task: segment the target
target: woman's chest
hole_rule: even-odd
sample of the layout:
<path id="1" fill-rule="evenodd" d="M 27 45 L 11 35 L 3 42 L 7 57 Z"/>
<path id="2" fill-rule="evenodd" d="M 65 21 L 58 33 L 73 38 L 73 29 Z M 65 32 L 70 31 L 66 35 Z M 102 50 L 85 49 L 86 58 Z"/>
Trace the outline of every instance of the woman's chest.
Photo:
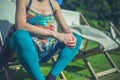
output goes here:
<path id="1" fill-rule="evenodd" d="M 54 23 L 55 19 L 54 21 L 54 17 L 53 14 L 47 15 L 40 14 L 30 10 L 27 12 L 27 22 L 33 25 L 36 25 L 47 26 L 53 23 Z"/>

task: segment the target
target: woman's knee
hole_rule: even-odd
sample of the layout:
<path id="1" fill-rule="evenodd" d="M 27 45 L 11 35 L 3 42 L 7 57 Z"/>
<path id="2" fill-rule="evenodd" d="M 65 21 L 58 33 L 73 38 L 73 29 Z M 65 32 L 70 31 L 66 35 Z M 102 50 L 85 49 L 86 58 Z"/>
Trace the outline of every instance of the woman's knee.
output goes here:
<path id="1" fill-rule="evenodd" d="M 26 31 L 24 30 L 18 30 L 14 32 L 13 35 L 14 38 L 19 39 L 24 38 L 30 34 Z"/>
<path id="2" fill-rule="evenodd" d="M 24 44 L 28 43 L 26 42 L 31 39 L 31 38 L 28 32 L 24 30 L 18 30 L 14 32 L 12 37 L 14 42 L 18 45 Z"/>
<path id="3" fill-rule="evenodd" d="M 81 46 L 82 41 L 82 37 L 76 33 L 74 33 L 74 37 L 75 36 L 77 41 L 76 42 L 76 46 L 79 47 Z"/>

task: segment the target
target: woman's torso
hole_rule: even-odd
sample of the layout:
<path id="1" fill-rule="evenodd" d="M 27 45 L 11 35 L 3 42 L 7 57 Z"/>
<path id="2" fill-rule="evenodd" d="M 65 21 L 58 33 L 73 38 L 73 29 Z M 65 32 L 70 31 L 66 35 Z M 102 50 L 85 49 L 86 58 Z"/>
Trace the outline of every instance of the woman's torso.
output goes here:
<path id="1" fill-rule="evenodd" d="M 45 8 L 41 10 L 48 9 L 49 9 L 47 14 L 47 11 L 46 13 L 47 10 L 45 10 L 45 14 L 42 14 L 42 10 L 40 13 L 37 9 L 34 9 L 38 7 L 39 6 L 34 7 L 35 3 L 33 1 L 31 4 L 29 8 L 29 10 L 28 8 L 26 15 L 27 13 L 27 23 L 28 23 L 37 27 L 46 29 L 50 30 L 55 31 L 54 20 L 55 22 L 53 12 L 52 13 L 52 8 L 50 7 L 52 7 L 49 2 L 48 0 L 47 0 L 48 2 L 46 2 L 46 4 L 47 8 L 44 7 L 45 5 L 44 3 L 43 7 Z M 51 46 L 55 43 L 56 40 L 53 38 L 41 38 L 43 37 L 39 38 L 35 36 L 32 36 L 32 38 L 37 45 L 38 45 L 40 52 L 44 52 L 49 50 Z M 36 5 L 38 5 L 37 2 Z M 42 5 L 42 2 L 41 3 Z"/>

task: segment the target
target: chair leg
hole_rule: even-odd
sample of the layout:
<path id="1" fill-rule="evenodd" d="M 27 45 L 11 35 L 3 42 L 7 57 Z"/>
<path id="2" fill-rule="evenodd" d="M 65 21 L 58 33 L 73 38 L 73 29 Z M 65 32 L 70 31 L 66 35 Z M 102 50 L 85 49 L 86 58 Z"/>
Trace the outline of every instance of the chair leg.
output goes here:
<path id="1" fill-rule="evenodd" d="M 61 72 L 60 75 L 61 80 L 67 80 L 63 72 Z"/>
<path id="2" fill-rule="evenodd" d="M 117 72 L 120 72 L 120 71 L 110 56 L 108 52 L 104 52 L 104 54 L 108 61 L 109 61 L 113 68 L 115 68 Z"/>
<path id="3" fill-rule="evenodd" d="M 81 53 L 82 58 L 85 63 L 85 64 L 92 76 L 94 80 L 99 80 L 95 73 L 95 72 L 92 67 L 90 63 L 88 61 L 85 54 L 83 53 Z"/>
<path id="4" fill-rule="evenodd" d="M 98 77 L 100 77 L 114 72 L 120 72 L 119 68 L 118 68 L 114 62 L 111 57 L 110 57 L 108 52 L 104 52 L 104 54 L 106 58 L 109 62 L 111 64 L 112 68 L 107 70 L 96 73 L 95 72 L 92 67 L 90 63 L 88 61 L 86 57 L 86 56 L 85 52 L 81 52 L 81 55 L 85 63 L 85 64 L 90 72 L 92 76 L 94 79 L 95 80 L 99 80 Z"/>
<path id="5" fill-rule="evenodd" d="M 10 80 L 9 74 L 7 69 L 4 69 L 4 73 L 6 78 L 6 80 Z"/>
<path id="6" fill-rule="evenodd" d="M 67 80 L 63 72 L 61 72 L 60 75 L 61 80 Z M 52 58 L 53 63 L 56 62 L 56 57 L 54 55 Z"/>

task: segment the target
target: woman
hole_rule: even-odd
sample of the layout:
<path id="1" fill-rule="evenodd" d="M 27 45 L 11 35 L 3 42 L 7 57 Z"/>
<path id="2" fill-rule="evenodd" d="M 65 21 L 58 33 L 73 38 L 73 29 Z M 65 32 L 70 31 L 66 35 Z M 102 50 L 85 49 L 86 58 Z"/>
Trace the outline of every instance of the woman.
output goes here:
<path id="1" fill-rule="evenodd" d="M 16 51 L 17 57 L 19 61 L 27 71 L 32 77 L 35 80 L 56 80 L 56 78 L 60 73 L 72 59 L 78 51 L 81 44 L 81 38 L 79 35 L 75 34 L 72 33 L 65 22 L 61 13 L 60 7 L 59 7 L 58 3 L 54 0 L 16 0 L 16 16 L 15 25 L 11 28 L 9 36 L 8 40 L 7 38 L 8 43 L 8 47 L 11 52 Z M 61 49 L 61 53 L 60 51 L 59 56 L 56 62 L 53 66 L 51 70 L 48 74 L 46 78 L 44 78 L 40 69 L 39 61 L 40 62 L 46 62 L 56 53 L 58 49 Z M 61 27 L 62 33 L 56 32 L 55 29 L 54 23 L 55 19 Z"/>

